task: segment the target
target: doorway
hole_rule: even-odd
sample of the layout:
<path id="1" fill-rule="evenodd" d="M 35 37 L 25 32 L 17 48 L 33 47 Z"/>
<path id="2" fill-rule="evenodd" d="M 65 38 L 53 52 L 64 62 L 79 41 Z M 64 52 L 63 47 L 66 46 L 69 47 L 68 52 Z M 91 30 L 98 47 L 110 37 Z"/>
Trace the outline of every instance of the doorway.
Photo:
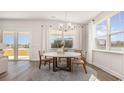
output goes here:
<path id="1" fill-rule="evenodd" d="M 30 48 L 30 33 L 28 32 L 17 32 L 7 31 L 3 31 L 3 43 L 5 44 L 4 55 L 4 56 L 8 56 L 8 59 L 11 60 L 29 60 Z"/>

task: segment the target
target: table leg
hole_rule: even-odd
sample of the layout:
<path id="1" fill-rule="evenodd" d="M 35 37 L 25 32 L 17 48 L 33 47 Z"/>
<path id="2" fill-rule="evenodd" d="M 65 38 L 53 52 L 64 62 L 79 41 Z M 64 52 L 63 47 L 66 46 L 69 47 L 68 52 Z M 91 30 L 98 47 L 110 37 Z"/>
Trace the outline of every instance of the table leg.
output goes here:
<path id="1" fill-rule="evenodd" d="M 55 57 L 53 57 L 53 71 L 56 72 L 57 60 L 57 58 Z"/>
<path id="2" fill-rule="evenodd" d="M 67 58 L 67 67 L 69 67 L 69 58 Z"/>
<path id="3" fill-rule="evenodd" d="M 71 71 L 71 58 L 69 56 L 67 59 L 67 68 L 68 66 L 70 73 Z"/>
<path id="4" fill-rule="evenodd" d="M 57 64 L 57 57 L 56 60 L 56 69 L 58 67 Z"/>

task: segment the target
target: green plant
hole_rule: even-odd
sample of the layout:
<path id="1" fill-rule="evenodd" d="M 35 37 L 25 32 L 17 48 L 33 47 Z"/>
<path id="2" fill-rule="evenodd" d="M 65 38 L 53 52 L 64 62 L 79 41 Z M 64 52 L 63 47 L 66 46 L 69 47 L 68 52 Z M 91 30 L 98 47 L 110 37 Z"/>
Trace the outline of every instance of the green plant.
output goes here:
<path id="1" fill-rule="evenodd" d="M 64 48 L 64 42 L 62 41 L 57 43 L 57 48 Z"/>

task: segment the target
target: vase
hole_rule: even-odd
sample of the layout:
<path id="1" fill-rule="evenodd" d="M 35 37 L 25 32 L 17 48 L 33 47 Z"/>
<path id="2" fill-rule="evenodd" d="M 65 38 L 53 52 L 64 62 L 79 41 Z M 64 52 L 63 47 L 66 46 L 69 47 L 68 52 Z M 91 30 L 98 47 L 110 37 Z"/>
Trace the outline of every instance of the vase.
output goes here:
<path id="1" fill-rule="evenodd" d="M 62 48 L 58 48 L 57 51 L 58 54 L 60 54 L 64 53 L 64 49 Z"/>

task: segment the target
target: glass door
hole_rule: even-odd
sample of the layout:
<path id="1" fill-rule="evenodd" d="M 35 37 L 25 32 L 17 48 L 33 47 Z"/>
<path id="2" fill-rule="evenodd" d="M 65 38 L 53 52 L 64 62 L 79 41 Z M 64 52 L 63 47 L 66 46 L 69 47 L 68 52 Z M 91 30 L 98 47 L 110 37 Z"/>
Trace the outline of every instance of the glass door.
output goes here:
<path id="1" fill-rule="evenodd" d="M 29 50 L 30 52 L 29 47 L 29 33 L 27 32 L 18 32 L 18 59 L 21 60 L 28 60 L 29 58 Z"/>
<path id="2" fill-rule="evenodd" d="M 14 59 L 14 32 L 4 31 L 3 34 L 3 43 L 5 44 L 4 55 L 4 56 L 8 56 L 9 59 L 12 60 Z"/>
<path id="3" fill-rule="evenodd" d="M 30 53 L 29 44 L 29 32 L 16 32 L 12 31 L 14 32 L 10 31 L 4 31 L 2 32 L 3 34 L 2 35 L 3 39 L 2 40 L 5 45 L 4 54 L 4 56 L 7 56 L 9 60 L 29 60 L 29 51 Z"/>

